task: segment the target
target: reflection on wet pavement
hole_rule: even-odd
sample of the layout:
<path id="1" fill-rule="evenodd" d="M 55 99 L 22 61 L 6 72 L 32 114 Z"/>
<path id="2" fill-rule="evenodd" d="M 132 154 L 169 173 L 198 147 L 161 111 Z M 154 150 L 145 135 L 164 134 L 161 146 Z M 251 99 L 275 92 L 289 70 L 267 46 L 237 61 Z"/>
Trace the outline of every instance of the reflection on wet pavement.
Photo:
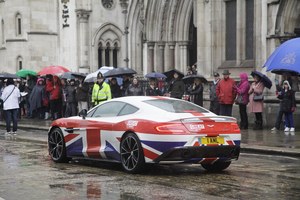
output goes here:
<path id="1" fill-rule="evenodd" d="M 204 170 L 198 165 L 153 165 L 149 166 L 149 170 L 143 174 L 132 175 L 124 173 L 120 165 L 115 163 L 96 162 L 79 160 L 72 161 L 66 164 L 53 163 L 50 159 L 47 153 L 47 145 L 22 141 L 6 140 L 0 140 L 0 197 L 7 199 L 128 199 L 231 199 L 300 199 L 300 174 L 299 170 L 300 162 L 299 158 L 248 154 L 241 154 L 240 158 L 237 162 L 233 162 L 229 169 L 221 173 L 209 173 Z"/>

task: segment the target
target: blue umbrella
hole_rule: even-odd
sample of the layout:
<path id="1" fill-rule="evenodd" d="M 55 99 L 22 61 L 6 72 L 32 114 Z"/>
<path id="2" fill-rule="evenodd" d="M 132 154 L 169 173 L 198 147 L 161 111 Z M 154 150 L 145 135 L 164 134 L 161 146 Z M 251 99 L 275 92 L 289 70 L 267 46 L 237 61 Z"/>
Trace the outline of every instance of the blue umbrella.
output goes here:
<path id="1" fill-rule="evenodd" d="M 272 71 L 270 72 L 281 74 L 279 73 L 287 72 L 296 73 L 300 74 L 300 38 L 296 38 L 287 41 L 280 45 L 269 57 L 266 62 L 266 63 L 262 66 L 267 68 L 267 71 Z"/>
<path id="2" fill-rule="evenodd" d="M 260 72 L 256 71 L 252 71 L 251 74 L 253 76 L 257 75 L 258 76 L 262 79 L 260 80 L 265 84 L 263 85 L 269 89 L 272 87 L 272 81 L 265 75 Z"/>
<path id="3" fill-rule="evenodd" d="M 166 78 L 166 75 L 165 75 L 161 73 L 156 72 L 152 72 L 145 75 L 146 78 Z"/>

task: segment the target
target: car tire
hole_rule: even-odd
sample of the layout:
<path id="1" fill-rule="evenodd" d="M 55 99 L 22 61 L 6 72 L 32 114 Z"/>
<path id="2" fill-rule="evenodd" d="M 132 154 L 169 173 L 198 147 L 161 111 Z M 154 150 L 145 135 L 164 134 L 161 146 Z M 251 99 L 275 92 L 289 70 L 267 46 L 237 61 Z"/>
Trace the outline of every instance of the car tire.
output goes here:
<path id="1" fill-rule="evenodd" d="M 133 133 L 129 133 L 122 138 L 120 145 L 120 157 L 122 166 L 125 171 L 132 174 L 142 172 L 145 168 L 145 161 L 142 147 L 141 142 L 140 142 L 138 137 Z"/>
<path id="2" fill-rule="evenodd" d="M 214 172 L 219 172 L 224 170 L 229 167 L 231 163 L 230 161 L 228 162 L 222 162 L 218 161 L 212 164 L 201 164 L 203 168 L 207 170 L 207 171 Z"/>
<path id="3" fill-rule="evenodd" d="M 64 137 L 61 130 L 58 128 L 52 129 L 48 136 L 48 146 L 49 154 L 54 162 L 61 163 L 68 162 L 69 160 L 66 155 L 66 149 L 65 144 Z"/>

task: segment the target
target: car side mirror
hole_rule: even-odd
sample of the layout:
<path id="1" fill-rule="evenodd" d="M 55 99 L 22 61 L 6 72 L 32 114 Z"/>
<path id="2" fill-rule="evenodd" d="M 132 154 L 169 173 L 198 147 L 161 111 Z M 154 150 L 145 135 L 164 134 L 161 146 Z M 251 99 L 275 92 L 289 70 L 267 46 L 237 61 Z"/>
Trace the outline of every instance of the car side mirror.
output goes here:
<path id="1" fill-rule="evenodd" d="M 79 112 L 79 116 L 83 118 L 81 119 L 85 119 L 87 115 L 87 111 L 88 110 L 84 109 Z"/>

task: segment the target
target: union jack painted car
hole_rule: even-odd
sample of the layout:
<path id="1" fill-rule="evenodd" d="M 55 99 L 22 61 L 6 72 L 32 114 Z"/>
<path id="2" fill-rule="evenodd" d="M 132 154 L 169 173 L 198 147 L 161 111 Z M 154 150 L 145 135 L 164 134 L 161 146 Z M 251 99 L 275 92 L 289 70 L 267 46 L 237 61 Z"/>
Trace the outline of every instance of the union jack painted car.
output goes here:
<path id="1" fill-rule="evenodd" d="M 182 163 L 200 163 L 206 170 L 213 171 L 220 171 L 225 169 L 230 165 L 232 160 L 237 160 L 240 152 L 240 146 L 241 134 L 235 118 L 231 117 L 219 116 L 199 106 L 187 101 L 166 97 L 134 96 L 136 97 L 123 97 L 106 101 L 80 116 L 59 119 L 53 122 L 48 133 L 48 145 L 49 153 L 53 161 L 58 162 L 66 162 L 73 158 L 99 159 L 107 161 L 120 162 L 125 171 L 132 173 L 141 172 L 147 163 L 165 164 Z"/>

